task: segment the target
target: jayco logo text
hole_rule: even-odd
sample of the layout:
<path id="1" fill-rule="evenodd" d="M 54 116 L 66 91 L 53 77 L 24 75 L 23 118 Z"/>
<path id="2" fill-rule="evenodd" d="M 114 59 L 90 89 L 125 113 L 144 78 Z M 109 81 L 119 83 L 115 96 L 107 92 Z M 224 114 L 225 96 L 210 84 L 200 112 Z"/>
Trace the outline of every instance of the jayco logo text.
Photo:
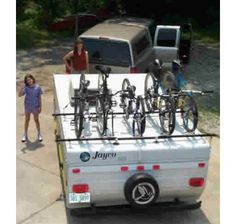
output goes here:
<path id="1" fill-rule="evenodd" d="M 93 155 L 92 159 L 99 159 L 106 160 L 108 158 L 115 158 L 116 157 L 116 153 L 102 153 L 96 152 L 94 156 Z"/>

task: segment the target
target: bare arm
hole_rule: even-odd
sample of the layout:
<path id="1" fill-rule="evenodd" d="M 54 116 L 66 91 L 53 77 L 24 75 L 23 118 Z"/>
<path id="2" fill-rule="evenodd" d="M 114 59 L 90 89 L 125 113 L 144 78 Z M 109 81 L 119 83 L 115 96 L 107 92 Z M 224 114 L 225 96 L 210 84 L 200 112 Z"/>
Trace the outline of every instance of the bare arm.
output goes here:
<path id="1" fill-rule="evenodd" d="M 68 62 L 69 59 L 70 61 L 70 59 L 73 55 L 73 51 L 70 51 L 70 52 L 66 54 L 63 58 L 63 60 L 66 66 L 70 69 L 72 69 L 72 64 L 71 66 Z"/>
<path id="2" fill-rule="evenodd" d="M 87 50 L 86 52 L 86 63 L 87 73 L 89 73 L 89 58 Z"/>
<path id="3" fill-rule="evenodd" d="M 24 95 L 24 91 L 22 90 L 24 90 L 24 86 L 22 86 L 19 91 L 18 94 L 19 98 L 20 97 Z"/>
<path id="4" fill-rule="evenodd" d="M 39 99 L 39 113 L 40 113 L 42 109 L 41 96 L 40 94 Z"/>

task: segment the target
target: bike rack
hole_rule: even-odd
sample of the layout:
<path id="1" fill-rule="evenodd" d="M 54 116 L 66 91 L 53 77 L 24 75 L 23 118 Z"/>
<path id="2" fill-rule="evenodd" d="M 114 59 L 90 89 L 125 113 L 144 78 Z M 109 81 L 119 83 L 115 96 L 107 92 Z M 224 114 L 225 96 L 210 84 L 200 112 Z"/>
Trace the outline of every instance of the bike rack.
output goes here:
<path id="1" fill-rule="evenodd" d="M 123 137 L 107 136 L 103 137 L 91 138 L 68 138 L 62 139 L 57 136 L 55 140 L 57 142 L 65 142 L 80 141 L 78 142 L 87 141 L 94 141 L 101 140 L 105 141 L 106 140 L 110 141 L 114 140 L 116 142 L 112 143 L 115 145 L 119 145 L 119 141 L 134 140 L 149 140 L 153 139 L 155 140 L 154 143 L 159 143 L 158 139 L 170 139 L 175 138 L 194 137 L 219 137 L 219 135 L 215 134 L 207 133 L 205 134 L 192 134 L 174 135 L 169 135 L 151 136 L 145 136 Z"/>
<path id="2" fill-rule="evenodd" d="M 162 139 L 182 138 L 195 137 L 219 137 L 219 135 L 215 134 L 208 133 L 200 134 L 196 134 L 192 133 L 192 134 L 173 135 L 169 135 L 149 136 L 145 136 L 147 137 L 142 136 L 124 137 L 108 136 L 93 138 L 88 138 L 84 137 L 80 138 L 74 138 L 62 139 L 57 136 L 55 140 L 57 142 L 61 142 L 84 141 L 94 141 L 101 140 L 105 141 L 106 140 L 110 141 L 114 141 L 113 144 L 115 145 L 119 145 L 119 141 L 134 140 L 146 140 L 155 139 L 154 143 L 159 143 L 159 140 Z M 75 113 L 54 113 L 51 115 L 55 117 L 64 116 L 73 116 L 75 115 L 80 116 L 79 114 Z M 112 134 L 114 135 L 113 123 L 114 115 L 125 115 L 125 113 L 123 112 L 110 112 L 109 115 L 112 115 Z M 174 95 L 176 94 L 177 96 L 186 95 L 189 93 L 185 92 L 178 92 L 177 94 L 175 93 L 171 93 Z M 157 111 L 150 112 L 148 111 L 144 113 L 146 114 L 159 114 L 159 113 L 158 109 Z M 89 114 L 91 115 L 95 115 L 96 116 L 91 116 L 90 119 L 97 118 L 97 112 L 93 112 Z M 100 96 L 101 94 L 97 95 L 90 95 L 85 98 L 91 98 Z M 201 91 L 202 94 L 211 93 L 214 91 Z M 72 99 L 80 99 L 80 97 L 72 97 Z M 196 93 L 196 91 L 189 91 L 192 93 Z M 177 111 L 174 113 L 181 113 L 181 111 Z M 121 91 L 117 91 L 114 95 L 115 95 Z M 168 96 L 170 95 L 165 95 Z"/>
<path id="3" fill-rule="evenodd" d="M 55 117 L 62 116 L 71 116 L 76 114 L 74 113 L 54 113 L 51 115 Z M 125 113 L 123 112 L 115 112 L 111 113 L 107 113 L 110 115 L 125 115 Z M 159 114 L 159 111 L 155 111 L 153 112 L 145 112 L 145 114 Z M 92 115 L 96 115 L 98 113 L 94 112 L 89 113 Z M 176 111 L 176 113 L 180 113 L 180 111 Z M 77 114 L 78 116 L 80 115 L 78 114 Z"/>

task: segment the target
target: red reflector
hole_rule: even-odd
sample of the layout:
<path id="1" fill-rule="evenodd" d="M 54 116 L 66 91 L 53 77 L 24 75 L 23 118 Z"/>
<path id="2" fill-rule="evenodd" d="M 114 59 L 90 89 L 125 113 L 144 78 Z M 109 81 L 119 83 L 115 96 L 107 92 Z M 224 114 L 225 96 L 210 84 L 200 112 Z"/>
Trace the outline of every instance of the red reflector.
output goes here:
<path id="1" fill-rule="evenodd" d="M 89 191 L 89 185 L 87 184 L 77 184 L 72 186 L 72 191 L 75 193 L 85 193 Z"/>
<path id="2" fill-rule="evenodd" d="M 144 170 L 144 166 L 137 166 L 137 170 L 140 171 Z"/>
<path id="3" fill-rule="evenodd" d="M 160 169 L 160 165 L 153 165 L 152 169 L 153 167 L 153 170 L 159 170 Z"/>
<path id="4" fill-rule="evenodd" d="M 202 168 L 205 167 L 205 163 L 200 163 L 199 162 L 198 167 Z"/>
<path id="5" fill-rule="evenodd" d="M 75 173 L 80 173 L 80 169 L 73 169 L 72 172 Z"/>
<path id="6" fill-rule="evenodd" d="M 204 186 L 204 181 L 205 183 L 204 178 L 191 178 L 189 181 L 189 185 L 193 187 L 200 187 Z"/>
<path id="7" fill-rule="evenodd" d="M 138 71 L 136 67 L 131 67 L 130 69 L 130 73 L 138 73 Z"/>
<path id="8" fill-rule="evenodd" d="M 128 169 L 128 166 L 123 166 L 122 168 L 121 166 L 121 171 L 125 172 L 128 171 L 129 167 Z"/>

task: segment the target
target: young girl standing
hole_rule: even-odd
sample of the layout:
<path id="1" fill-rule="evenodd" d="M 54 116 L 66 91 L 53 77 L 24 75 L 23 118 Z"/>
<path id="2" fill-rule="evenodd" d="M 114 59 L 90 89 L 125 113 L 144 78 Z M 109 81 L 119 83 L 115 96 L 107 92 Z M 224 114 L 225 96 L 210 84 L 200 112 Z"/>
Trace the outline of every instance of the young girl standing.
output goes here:
<path id="1" fill-rule="evenodd" d="M 28 135 L 27 135 L 30 118 L 31 113 L 33 114 L 34 118 L 34 119 L 38 133 L 38 141 L 42 141 L 43 139 L 40 131 L 39 114 L 40 113 L 42 108 L 41 99 L 42 90 L 40 86 L 36 83 L 35 79 L 31 74 L 27 74 L 24 79 L 25 86 L 20 89 L 19 93 L 19 97 L 25 95 L 25 99 L 24 103 L 25 109 L 25 118 L 24 133 L 22 137 L 21 141 L 24 142 L 28 140 Z"/>

